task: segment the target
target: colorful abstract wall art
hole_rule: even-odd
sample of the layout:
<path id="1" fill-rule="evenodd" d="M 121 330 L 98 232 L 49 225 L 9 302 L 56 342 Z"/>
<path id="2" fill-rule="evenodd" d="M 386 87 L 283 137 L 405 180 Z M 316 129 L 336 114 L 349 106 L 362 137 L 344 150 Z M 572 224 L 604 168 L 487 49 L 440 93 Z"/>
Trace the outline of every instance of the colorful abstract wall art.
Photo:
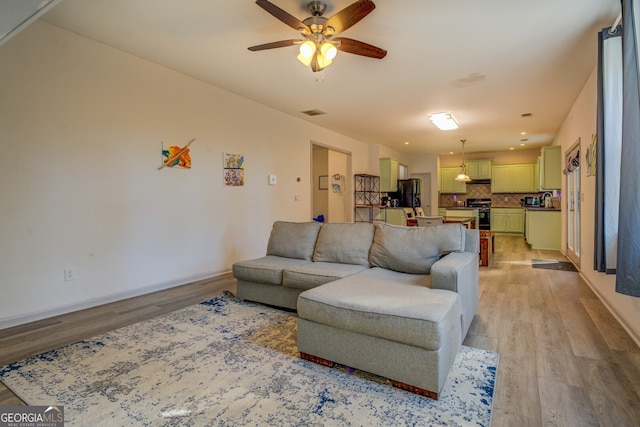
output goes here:
<path id="1" fill-rule="evenodd" d="M 244 186 L 245 177 L 244 174 L 244 156 L 241 154 L 234 154 L 224 153 L 223 169 L 224 179 L 224 186 Z"/>
<path id="2" fill-rule="evenodd" d="M 191 167 L 190 145 L 196 140 L 193 139 L 182 147 L 163 142 L 162 151 L 163 164 L 157 169 L 161 169 L 165 167 L 176 168 L 183 168 L 190 169 Z"/>

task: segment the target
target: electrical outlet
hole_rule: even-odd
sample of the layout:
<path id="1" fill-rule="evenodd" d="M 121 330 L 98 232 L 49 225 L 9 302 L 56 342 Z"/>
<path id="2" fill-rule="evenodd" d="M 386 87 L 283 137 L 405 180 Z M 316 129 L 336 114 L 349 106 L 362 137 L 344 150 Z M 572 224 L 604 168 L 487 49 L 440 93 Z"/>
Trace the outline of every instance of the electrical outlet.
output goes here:
<path id="1" fill-rule="evenodd" d="M 269 174 L 271 175 L 268 175 L 268 181 L 269 185 L 276 185 L 277 183 L 277 176 L 273 174 Z"/>
<path id="2" fill-rule="evenodd" d="M 68 281 L 72 281 L 76 279 L 77 275 L 76 273 L 76 269 L 72 267 L 69 267 L 64 269 L 64 280 L 68 282 Z"/>

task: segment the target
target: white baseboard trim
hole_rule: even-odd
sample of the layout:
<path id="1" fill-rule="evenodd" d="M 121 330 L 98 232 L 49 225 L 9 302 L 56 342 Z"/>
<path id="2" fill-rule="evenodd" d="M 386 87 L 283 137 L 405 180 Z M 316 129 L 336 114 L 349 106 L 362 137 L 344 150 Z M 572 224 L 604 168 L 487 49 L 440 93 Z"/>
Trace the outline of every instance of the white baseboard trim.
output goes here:
<path id="1" fill-rule="evenodd" d="M 620 316 L 618 312 L 610 305 L 608 301 L 596 286 L 581 272 L 579 272 L 581 277 L 588 285 L 607 309 L 621 325 L 630 336 L 633 341 L 640 347 L 640 336 L 630 325 L 624 318 Z"/>
<path id="2" fill-rule="evenodd" d="M 0 319 L 0 330 L 68 313 L 98 306 L 139 296 L 188 284 L 199 281 L 209 279 L 213 279 L 231 273 L 231 269 L 208 272 L 166 282 L 156 284 L 132 290 L 96 298 L 89 299 L 78 303 L 60 306 L 50 309 Z"/>

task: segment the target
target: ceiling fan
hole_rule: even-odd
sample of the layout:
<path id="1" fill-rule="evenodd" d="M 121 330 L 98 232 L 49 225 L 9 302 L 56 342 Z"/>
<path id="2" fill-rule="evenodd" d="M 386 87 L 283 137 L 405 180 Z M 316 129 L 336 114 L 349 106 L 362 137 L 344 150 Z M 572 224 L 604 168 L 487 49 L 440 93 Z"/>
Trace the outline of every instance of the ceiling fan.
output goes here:
<path id="1" fill-rule="evenodd" d="M 329 18 L 322 16 L 327 7 L 326 1 L 318 0 L 308 2 L 307 7 L 312 16 L 301 21 L 267 0 L 257 0 L 256 4 L 287 25 L 299 31 L 304 39 L 290 39 L 249 47 L 250 52 L 296 45 L 300 45 L 298 60 L 316 72 L 321 71 L 331 63 L 338 50 L 348 53 L 379 59 L 386 57 L 387 51 L 372 45 L 356 40 L 344 37 L 335 37 L 335 35 L 344 31 L 358 22 L 370 13 L 375 8 L 375 4 L 369 0 L 359 0 L 343 9 Z"/>

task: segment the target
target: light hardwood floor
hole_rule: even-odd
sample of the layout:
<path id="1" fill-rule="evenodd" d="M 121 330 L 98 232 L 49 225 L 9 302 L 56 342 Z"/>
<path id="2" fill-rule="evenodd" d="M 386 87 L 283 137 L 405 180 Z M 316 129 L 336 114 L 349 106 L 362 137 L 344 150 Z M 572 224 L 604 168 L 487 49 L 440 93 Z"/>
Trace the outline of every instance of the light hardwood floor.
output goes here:
<path id="1" fill-rule="evenodd" d="M 557 251 L 530 251 L 521 237 L 495 236 L 496 251 L 489 267 L 480 267 L 481 291 L 480 306 L 464 344 L 501 353 L 494 399 L 492 426 L 640 426 L 640 350 L 577 273 L 531 268 L 530 259 L 566 259 Z M 227 276 L 215 280 L 205 281 L 0 331 L 0 366 L 47 350 L 190 305 L 216 296 L 223 290 L 235 291 L 234 280 Z M 0 406 L 22 403 L 16 396 L 0 384 Z"/>

